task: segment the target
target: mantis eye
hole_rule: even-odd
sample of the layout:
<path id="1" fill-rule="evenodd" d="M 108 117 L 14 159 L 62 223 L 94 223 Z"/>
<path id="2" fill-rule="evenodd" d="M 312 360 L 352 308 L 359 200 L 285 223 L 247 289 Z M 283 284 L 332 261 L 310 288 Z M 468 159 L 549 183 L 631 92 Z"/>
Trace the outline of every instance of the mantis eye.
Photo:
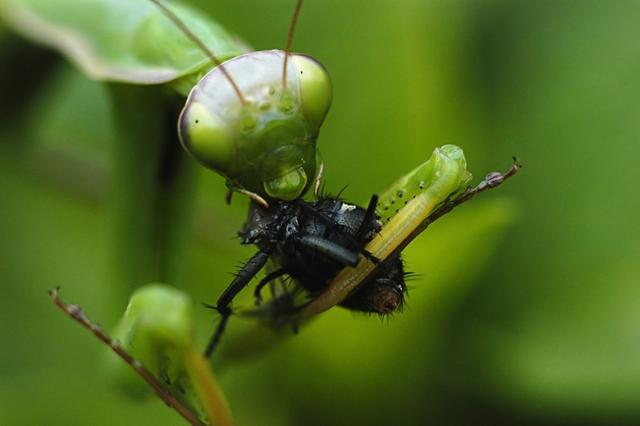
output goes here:
<path id="1" fill-rule="evenodd" d="M 199 161 L 215 170 L 222 171 L 226 171 L 233 158 L 233 139 L 227 126 L 220 117 L 209 111 L 206 106 L 198 102 L 193 102 L 188 109 L 185 109 L 179 121 L 179 131 L 180 139 L 184 148 Z"/>
<path id="2" fill-rule="evenodd" d="M 312 128 L 317 129 L 322 125 L 330 106 L 332 98 L 332 87 L 329 75 L 323 66 L 315 60 L 307 56 L 299 54 L 292 54 L 291 59 L 297 70 L 299 76 L 301 103 L 303 114 L 306 120 Z"/>

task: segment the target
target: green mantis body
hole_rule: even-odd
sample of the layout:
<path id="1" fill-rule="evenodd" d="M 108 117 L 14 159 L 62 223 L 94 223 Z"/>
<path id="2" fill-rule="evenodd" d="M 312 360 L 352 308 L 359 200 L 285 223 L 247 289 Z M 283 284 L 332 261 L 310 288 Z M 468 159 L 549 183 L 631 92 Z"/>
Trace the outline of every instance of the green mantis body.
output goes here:
<path id="1" fill-rule="evenodd" d="M 28 37 L 58 49 L 90 77 L 100 80 L 141 85 L 168 85 L 180 94 L 190 96 L 180 118 L 179 133 L 182 144 L 198 161 L 225 177 L 229 188 L 246 194 L 265 205 L 268 199 L 293 200 L 306 193 L 318 171 L 316 143 L 319 130 L 331 102 L 331 84 L 325 69 L 314 60 L 304 55 L 290 54 L 278 50 L 246 53 L 241 44 L 215 22 L 193 9 L 176 2 L 168 3 L 168 9 L 205 48 L 201 48 L 158 7 L 148 0 L 58 0 L 5 0 L 0 11 L 11 25 Z M 225 65 L 213 66 L 226 60 Z"/>
<path id="2" fill-rule="evenodd" d="M 212 20 L 186 6 L 169 1 L 166 5 L 184 25 L 206 48 L 200 48 L 190 36 L 149 0 L 6 0 L 0 9 L 7 21 L 25 35 L 60 50 L 89 76 L 101 80 L 140 85 L 165 85 L 188 97 L 178 121 L 178 131 L 182 146 L 200 162 L 225 177 L 230 189 L 250 196 L 253 200 L 266 207 L 271 200 L 292 201 L 304 195 L 321 173 L 316 139 L 331 102 L 331 82 L 325 69 L 311 57 L 279 50 L 246 53 L 241 44 Z M 433 157 L 399 180 L 381 195 L 377 213 L 385 226 L 382 233 L 366 247 L 381 261 L 402 250 L 429 222 L 431 214 L 457 194 L 462 194 L 471 178 L 461 149 L 451 144 L 435 150 Z M 301 316 L 306 317 L 325 310 L 341 301 L 370 275 L 376 264 L 362 261 L 356 269 L 345 268 L 325 294 L 313 301 Z M 205 49 L 215 50 L 216 58 Z"/>
<path id="3" fill-rule="evenodd" d="M 213 51 L 224 65 L 215 67 L 210 57 L 148 0 L 0 0 L 0 13 L 16 30 L 37 41 L 55 47 L 93 79 L 132 85 L 161 85 L 189 98 L 178 120 L 178 131 L 183 146 L 200 162 L 225 178 L 230 189 L 246 194 L 259 203 L 296 200 L 305 194 L 321 171 L 316 141 L 331 101 L 331 84 L 324 68 L 309 57 L 277 50 L 250 53 L 231 35 L 209 18 L 177 2 L 166 3 L 194 35 Z M 382 262 L 399 252 L 436 217 L 483 189 L 465 190 L 471 178 L 462 149 L 449 145 L 434 150 L 434 155 L 381 194 L 377 212 L 385 227 L 365 248 Z M 135 293 L 117 333 L 124 345 L 159 377 L 171 377 L 177 389 L 186 384 L 193 384 L 199 396 L 207 393 L 196 388 L 203 382 L 193 344 L 190 311 L 184 298 L 170 289 L 155 287 Z M 341 302 L 370 276 L 378 264 L 361 258 L 356 268 L 344 268 L 321 294 L 292 312 L 277 312 L 277 298 L 260 308 L 274 311 L 269 320 L 298 323 Z M 197 397 L 188 393 L 183 403 L 197 411 Z M 226 411 L 214 408 L 206 412 L 210 419 Z M 110 341 L 110 345 L 117 353 L 120 346 Z M 83 319 L 74 308 L 74 320 Z M 140 372 L 138 362 L 128 361 Z M 145 145 L 145 140 L 128 141 Z M 144 281 L 128 278 L 137 285 Z M 138 157 L 130 162 L 147 159 Z M 151 318 L 147 323 L 139 318 Z"/>

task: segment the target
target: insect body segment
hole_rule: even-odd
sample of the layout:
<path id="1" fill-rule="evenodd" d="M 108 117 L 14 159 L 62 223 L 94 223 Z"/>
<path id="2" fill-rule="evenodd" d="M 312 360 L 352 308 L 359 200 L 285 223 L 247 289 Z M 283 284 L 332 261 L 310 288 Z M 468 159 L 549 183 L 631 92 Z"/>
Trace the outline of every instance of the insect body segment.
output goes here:
<path id="1" fill-rule="evenodd" d="M 249 260 L 219 299 L 216 307 L 223 317 L 207 349 L 207 356 L 212 352 L 222 334 L 231 310 L 229 306 L 233 298 L 257 273 L 270 258 L 274 269 L 257 285 L 256 296 L 259 301 L 259 290 L 272 280 L 286 275 L 292 278 L 296 287 L 306 290 L 311 298 L 323 291 L 331 281 L 341 270 L 354 268 L 359 261 L 358 254 L 367 255 L 364 246 L 377 235 L 382 226 L 375 216 L 377 197 L 373 196 L 367 209 L 346 203 L 336 198 L 324 198 L 312 203 L 299 200 L 292 202 L 278 202 L 267 210 L 252 204 L 248 220 L 241 234 L 244 244 L 254 244 L 261 250 Z M 402 308 L 406 291 L 403 266 L 399 255 L 389 257 L 385 264 L 376 263 L 377 270 L 341 305 L 349 309 L 386 315 Z M 279 312 L 271 320 L 277 326 L 297 308 L 291 304 L 284 307 L 285 312 Z"/>
<path id="2" fill-rule="evenodd" d="M 432 212 L 441 204 L 465 188 L 472 175 L 466 170 L 466 161 L 462 149 L 451 144 L 434 149 L 432 156 L 425 162 L 396 182 L 380 196 L 377 213 L 384 225 L 380 232 L 366 246 L 367 251 L 384 263 L 393 260 L 411 240 L 424 229 Z M 344 301 L 346 295 L 352 294 L 379 272 L 375 264 L 361 260 L 355 268 L 345 268 L 338 273 L 324 291 L 308 304 L 295 320 L 301 320 L 317 314 Z"/>
<path id="3" fill-rule="evenodd" d="M 227 178 L 227 184 L 232 189 L 242 189 L 268 199 L 296 200 L 308 189 L 316 172 L 316 142 L 318 134 L 331 102 L 331 84 L 327 73 L 321 65 L 307 56 L 292 53 L 287 70 L 287 86 L 283 86 L 282 69 L 285 53 L 278 50 L 247 53 L 224 63 L 226 70 L 235 80 L 246 102 L 242 103 L 219 68 L 212 70 L 193 88 L 179 121 L 179 133 L 183 146 L 199 161 Z"/>

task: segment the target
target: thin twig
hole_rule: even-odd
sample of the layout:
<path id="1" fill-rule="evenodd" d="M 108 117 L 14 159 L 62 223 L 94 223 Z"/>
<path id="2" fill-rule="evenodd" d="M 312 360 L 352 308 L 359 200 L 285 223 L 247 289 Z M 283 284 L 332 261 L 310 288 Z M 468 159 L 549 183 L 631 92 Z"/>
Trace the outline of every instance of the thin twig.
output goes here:
<path id="1" fill-rule="evenodd" d="M 98 324 L 92 323 L 78 305 L 71 304 L 67 304 L 58 297 L 59 288 L 49 290 L 49 295 L 56 306 L 58 307 L 71 318 L 93 333 L 97 338 L 108 346 L 124 361 L 131 366 L 138 375 L 150 385 L 158 396 L 169 406 L 173 408 L 187 421 L 191 424 L 197 426 L 205 426 L 194 413 L 173 397 L 170 393 L 141 362 L 129 354 L 117 341 L 110 338 L 102 329 Z"/>
<path id="2" fill-rule="evenodd" d="M 445 200 L 441 205 L 434 210 L 415 232 L 406 243 L 403 248 L 418 234 L 422 232 L 433 222 L 450 212 L 456 207 L 468 201 L 475 196 L 480 193 L 497 187 L 516 174 L 522 168 L 521 164 L 516 157 L 513 157 L 513 165 L 504 173 L 494 171 L 488 174 L 479 184 L 474 187 L 469 187 L 457 197 Z"/>

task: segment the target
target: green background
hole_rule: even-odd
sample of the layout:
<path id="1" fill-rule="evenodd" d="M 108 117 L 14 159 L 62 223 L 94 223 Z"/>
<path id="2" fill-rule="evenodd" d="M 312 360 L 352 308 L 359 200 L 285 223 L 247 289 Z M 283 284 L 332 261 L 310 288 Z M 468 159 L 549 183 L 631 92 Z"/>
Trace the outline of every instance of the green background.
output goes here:
<path id="1" fill-rule="evenodd" d="M 640 149 L 640 1 L 530 1 L 307 0 L 293 46 L 323 62 L 333 78 L 334 102 L 319 140 L 326 166 L 327 189 L 335 193 L 348 184 L 344 197 L 362 203 L 427 157 L 435 146 L 452 143 L 463 147 L 476 180 L 487 172 L 508 167 L 514 154 L 526 165 L 521 174 L 500 189 L 482 196 L 435 224 L 405 251 L 407 268 L 420 276 L 411 282 L 407 309 L 387 322 L 336 308 L 311 322 L 300 333 L 263 350 L 250 349 L 256 342 L 242 341 L 238 330 L 252 321 L 232 318 L 229 340 L 251 357 L 223 351 L 214 366 L 239 425 L 410 424 L 637 424 L 640 420 L 640 239 L 637 155 Z M 0 34 L 0 286 L 0 424 L 180 424 L 181 420 L 158 400 L 132 401 L 117 392 L 102 364 L 104 347 L 53 308 L 45 291 L 60 284 L 65 299 L 81 304 L 92 318 L 110 326 L 124 308 L 123 292 L 145 282 L 114 283 L 123 263 L 137 264 L 134 235 L 116 235 L 119 212 L 111 197 L 120 190 L 144 198 L 140 186 L 114 178 L 120 156 L 106 87 L 87 80 L 63 60 L 23 41 L 4 29 Z M 237 196 L 231 207 L 225 206 L 223 179 L 186 159 L 189 166 L 176 203 L 182 212 L 169 267 L 172 284 L 190 293 L 195 301 L 212 303 L 228 282 L 235 267 L 254 252 L 233 238 L 243 222 L 247 201 Z M 257 49 L 282 48 L 294 1 L 234 0 L 200 1 L 196 3 Z M 214 315 L 197 307 L 202 342 L 214 325 Z M 44 73 L 23 58 L 35 56 L 49 65 Z M 144 125 L 167 126 L 164 115 Z M 250 307 L 250 291 L 237 303 Z M 114 247 L 131 247 L 115 256 Z M 25 78 L 16 86 L 15 71 Z"/>

